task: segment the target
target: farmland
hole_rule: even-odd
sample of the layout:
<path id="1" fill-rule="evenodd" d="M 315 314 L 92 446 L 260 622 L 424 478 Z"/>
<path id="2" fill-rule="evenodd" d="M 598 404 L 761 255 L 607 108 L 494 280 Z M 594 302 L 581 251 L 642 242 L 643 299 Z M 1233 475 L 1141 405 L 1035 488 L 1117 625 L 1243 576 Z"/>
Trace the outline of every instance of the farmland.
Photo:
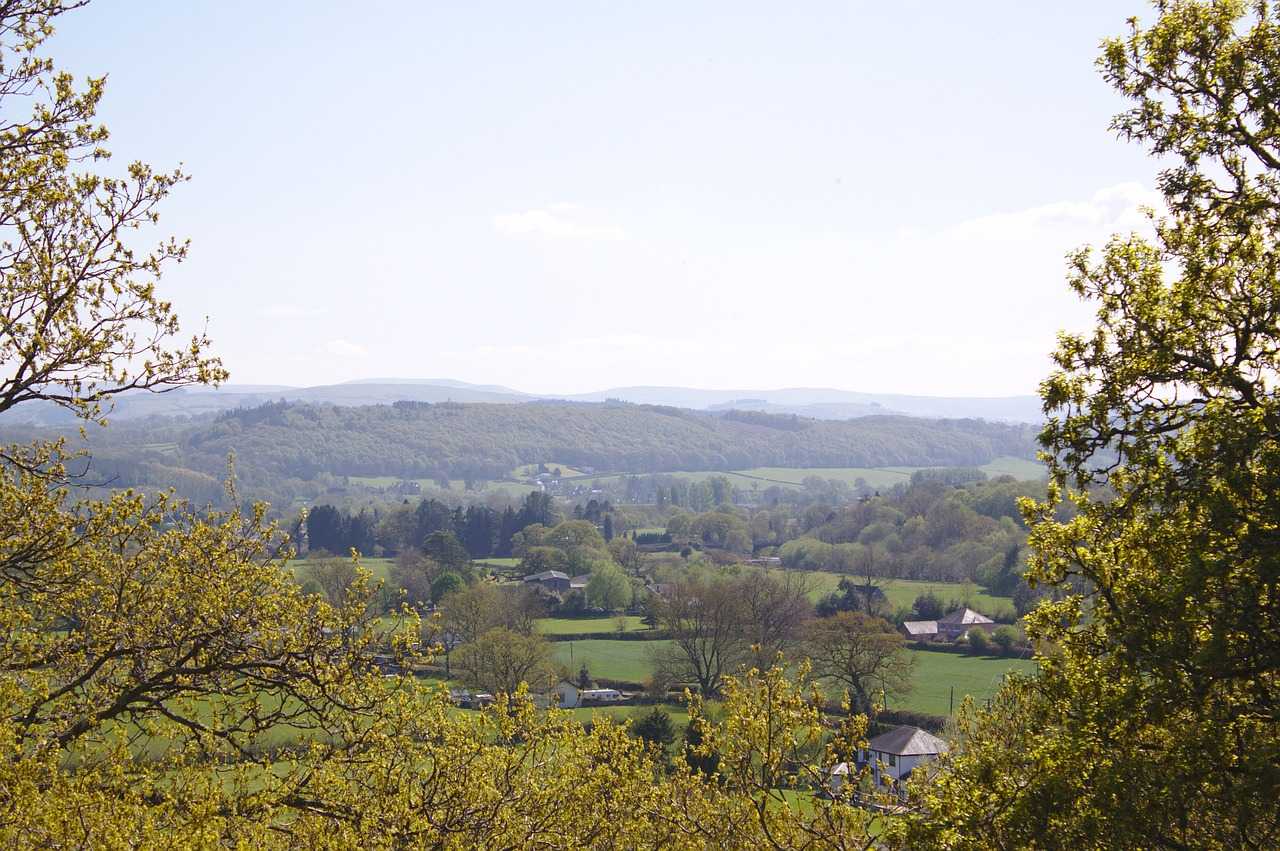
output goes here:
<path id="1" fill-rule="evenodd" d="M 642 683 L 652 674 L 651 652 L 670 645 L 669 641 L 606 640 L 558 641 L 554 646 L 554 660 L 574 673 L 585 663 L 593 677 Z"/>
<path id="2" fill-rule="evenodd" d="M 978 657 L 940 651 L 910 650 L 915 663 L 914 689 L 900 699 L 891 699 L 889 708 L 904 709 L 945 716 L 949 712 L 951 690 L 954 686 L 957 707 L 964 696 L 968 695 L 978 702 L 993 696 L 1006 672 L 1028 673 L 1034 671 L 1035 663 L 1029 660 L 994 657 Z M 671 645 L 668 641 L 585 640 L 555 643 L 555 659 L 573 673 L 585 663 L 594 678 L 641 683 L 652 673 L 651 654 L 655 649 Z"/>
<path id="3" fill-rule="evenodd" d="M 537 620 L 537 629 L 541 634 L 550 636 L 571 634 L 616 632 L 618 624 L 619 616 L 604 616 L 588 618 L 545 618 Z M 622 616 L 626 632 L 638 631 L 646 629 L 639 616 Z"/>
<path id="4" fill-rule="evenodd" d="M 763 489 L 773 485 L 798 487 L 809 477 L 837 480 L 852 485 L 860 479 L 870 487 L 879 489 L 910 481 L 912 473 L 922 470 L 943 468 L 915 466 L 888 466 L 884 467 L 761 467 L 730 471 L 677 471 L 668 475 L 693 481 L 701 481 L 714 476 L 728 476 L 736 487 L 744 490 Z M 990 477 L 1009 475 L 1020 480 L 1034 480 L 1044 477 L 1044 467 L 1037 461 L 1011 456 L 1001 456 L 977 467 Z M 594 484 L 631 475 L 630 473 L 594 474 L 570 479 L 576 484 Z"/>
<path id="5" fill-rule="evenodd" d="M 974 586 L 957 583 L 894 579 L 882 579 L 875 582 L 884 592 L 891 609 L 909 609 L 919 595 L 931 592 L 944 601 L 956 600 L 982 612 L 991 615 L 1007 610 L 1012 612 L 1013 604 L 1011 598 L 992 595 L 978 589 Z M 803 571 L 811 585 L 810 598 L 815 601 L 835 589 L 841 578 L 854 578 L 827 571 Z"/>

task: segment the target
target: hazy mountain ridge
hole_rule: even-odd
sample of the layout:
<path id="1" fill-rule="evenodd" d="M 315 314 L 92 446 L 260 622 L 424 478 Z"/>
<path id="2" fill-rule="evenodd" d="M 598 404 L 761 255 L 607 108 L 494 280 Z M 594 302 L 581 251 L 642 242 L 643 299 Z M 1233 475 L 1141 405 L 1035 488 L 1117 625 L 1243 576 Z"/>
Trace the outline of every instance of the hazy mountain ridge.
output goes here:
<path id="1" fill-rule="evenodd" d="M 518 403 L 536 400 L 602 402 L 612 399 L 641 404 L 653 404 L 700 410 L 746 409 L 832 420 L 889 414 L 934 418 L 972 418 L 1013 422 L 1038 422 L 1043 418 L 1037 396 L 996 397 L 937 397 L 865 393 L 827 388 L 786 388 L 774 390 L 709 390 L 693 388 L 649 386 L 620 387 L 583 394 L 532 394 L 497 385 L 480 385 L 449 379 L 375 378 L 303 388 L 280 385 L 226 385 L 220 388 L 190 387 L 163 393 L 129 393 L 118 398 L 110 417 L 117 421 L 156 416 L 194 417 L 281 401 L 350 406 L 389 404 L 399 401 L 485 403 Z M 56 406 L 32 403 L 0 416 L 0 422 L 8 424 L 69 425 L 74 419 Z"/>

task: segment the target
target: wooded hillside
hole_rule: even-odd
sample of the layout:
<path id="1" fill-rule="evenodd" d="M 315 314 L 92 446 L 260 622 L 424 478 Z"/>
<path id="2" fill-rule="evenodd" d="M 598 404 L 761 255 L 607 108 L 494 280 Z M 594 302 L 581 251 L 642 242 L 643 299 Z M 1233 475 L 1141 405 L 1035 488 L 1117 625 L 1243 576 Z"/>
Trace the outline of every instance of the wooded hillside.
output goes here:
<path id="1" fill-rule="evenodd" d="M 274 403 L 194 421 L 146 420 L 90 432 L 89 443 L 97 467 L 129 481 L 141 475 L 136 464 L 171 474 L 183 469 L 211 477 L 221 476 L 233 451 L 242 476 L 307 479 L 321 472 L 355 476 L 502 478 L 520 464 L 554 461 L 604 471 L 656 472 L 682 470 L 727 470 L 766 466 L 808 467 L 977 466 L 1003 455 L 1032 457 L 1032 428 L 970 420 L 932 420 L 886 416 L 844 421 L 823 421 L 776 415 L 697 412 L 678 408 L 624 404 L 539 403 L 519 404 L 398 403 L 390 406 L 345 407 Z"/>

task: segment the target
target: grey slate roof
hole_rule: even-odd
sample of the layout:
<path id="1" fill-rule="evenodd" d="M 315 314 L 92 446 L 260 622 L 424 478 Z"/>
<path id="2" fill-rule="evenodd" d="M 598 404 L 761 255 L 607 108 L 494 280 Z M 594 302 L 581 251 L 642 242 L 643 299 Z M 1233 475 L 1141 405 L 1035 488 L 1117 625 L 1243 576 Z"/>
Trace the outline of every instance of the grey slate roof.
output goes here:
<path id="1" fill-rule="evenodd" d="M 904 621 L 903 626 L 904 630 L 910 635 L 914 636 L 921 635 L 936 635 L 938 632 L 938 625 L 936 621 Z"/>
<path id="2" fill-rule="evenodd" d="M 919 728 L 908 726 L 901 726 L 870 740 L 868 744 L 870 750 L 901 756 L 912 755 L 934 755 L 946 752 L 950 748 L 945 741 Z"/>
<path id="3" fill-rule="evenodd" d="M 938 620 L 939 624 L 985 624 L 993 623 L 993 620 L 979 613 L 967 608 L 962 608 L 951 613 Z"/>
<path id="4" fill-rule="evenodd" d="M 555 579 L 561 579 L 568 580 L 569 576 L 563 572 L 551 570 L 553 571 L 545 571 L 540 573 L 525 577 L 525 581 L 535 581 L 540 582 Z"/>

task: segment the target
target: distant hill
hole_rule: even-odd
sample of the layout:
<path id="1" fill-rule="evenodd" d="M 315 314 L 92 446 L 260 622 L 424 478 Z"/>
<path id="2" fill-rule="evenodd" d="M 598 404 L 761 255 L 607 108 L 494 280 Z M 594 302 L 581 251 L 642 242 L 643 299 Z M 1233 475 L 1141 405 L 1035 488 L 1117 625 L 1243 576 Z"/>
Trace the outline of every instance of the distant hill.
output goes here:
<path id="1" fill-rule="evenodd" d="M 618 388 L 566 397 L 584 401 L 603 401 L 611 398 L 637 403 L 662 404 L 699 409 L 746 408 L 825 419 L 841 419 L 887 413 L 936 418 L 969 418 L 1034 423 L 1043 419 L 1040 399 L 1033 395 L 1005 397 L 938 397 L 867 393 L 826 388 L 790 388 L 775 390 L 706 390 L 689 388 L 639 386 Z"/>
<path id="2" fill-rule="evenodd" d="M 161 394 L 141 392 L 119 396 L 110 418 L 117 421 L 156 416 L 195 417 L 282 401 L 351 406 L 390 404 L 398 401 L 516 403 L 538 400 L 597 402 L 612 400 L 703 410 L 745 409 L 831 420 L 891 414 L 933 418 L 972 418 L 1012 422 L 1038 422 L 1042 419 L 1039 398 L 1032 396 L 998 398 L 914 396 L 864 393 L 825 388 L 790 388 L 775 390 L 710 390 L 676 387 L 621 387 L 585 394 L 531 394 L 498 385 L 480 385 L 449 379 L 378 378 L 304 388 L 275 385 L 227 385 L 221 388 L 184 388 Z M 55 406 L 33 403 L 16 408 L 0 416 L 4 424 L 71 425 L 71 416 Z"/>
<path id="3" fill-rule="evenodd" d="M 873 416 L 843 421 L 819 420 L 754 411 L 703 412 L 671 407 L 617 403 L 599 404 L 540 401 L 526 404 L 399 403 L 394 405 L 342 406 L 281 402 L 184 421 L 161 419 L 121 422 L 89 434 L 95 469 L 118 478 L 120 485 L 167 485 L 189 473 L 208 483 L 224 474 L 229 453 L 235 453 L 238 474 L 244 482 L 277 485 L 288 480 L 308 481 L 317 475 L 495 479 L 507 476 L 518 465 L 553 462 L 605 471 L 650 472 L 745 469 L 762 467 L 979 466 L 1001 456 L 1034 457 L 1033 427 L 971 420 L 934 420 L 897 416 Z M 22 438 L 21 429 L 10 429 L 6 438 Z"/>

